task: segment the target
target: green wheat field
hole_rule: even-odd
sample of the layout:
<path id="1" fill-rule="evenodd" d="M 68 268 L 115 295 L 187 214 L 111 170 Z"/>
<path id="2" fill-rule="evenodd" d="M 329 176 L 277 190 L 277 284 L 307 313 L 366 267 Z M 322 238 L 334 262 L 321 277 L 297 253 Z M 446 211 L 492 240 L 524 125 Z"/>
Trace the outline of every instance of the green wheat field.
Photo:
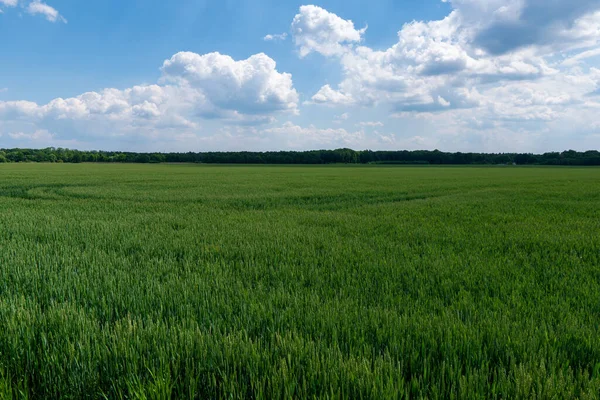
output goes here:
<path id="1" fill-rule="evenodd" d="M 0 166 L 0 398 L 61 399 L 272 399 L 276 398 L 435 399 L 598 399 L 600 394 L 600 168 L 300 166 L 109 165 L 9 164 Z"/>

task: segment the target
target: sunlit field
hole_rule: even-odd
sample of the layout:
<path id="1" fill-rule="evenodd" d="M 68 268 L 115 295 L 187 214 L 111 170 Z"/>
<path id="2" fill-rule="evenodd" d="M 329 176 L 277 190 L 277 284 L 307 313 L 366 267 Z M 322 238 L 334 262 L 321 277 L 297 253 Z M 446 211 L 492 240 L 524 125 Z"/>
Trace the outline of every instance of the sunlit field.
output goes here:
<path id="1" fill-rule="evenodd" d="M 81 399 L 278 398 L 495 398 L 598 398 L 600 391 L 600 169 L 594 168 L 297 166 L 106 165 L 0 164 L 0 397 Z"/>

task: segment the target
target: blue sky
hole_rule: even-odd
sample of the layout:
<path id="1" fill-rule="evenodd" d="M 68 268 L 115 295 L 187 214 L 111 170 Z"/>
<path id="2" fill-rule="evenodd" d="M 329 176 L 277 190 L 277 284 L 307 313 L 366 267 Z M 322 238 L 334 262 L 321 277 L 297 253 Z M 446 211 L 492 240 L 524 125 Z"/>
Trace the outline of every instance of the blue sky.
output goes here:
<path id="1" fill-rule="evenodd" d="M 600 148 L 600 124 L 595 116 L 600 106 L 600 0 L 451 0 L 401 1 L 395 0 L 302 2 L 266 0 L 184 1 L 169 2 L 150 0 L 93 1 L 53 0 L 0 0 L 0 117 L 0 147 L 64 147 L 90 149 L 156 151 L 265 150 L 351 147 L 357 149 L 438 149 L 450 151 L 542 151 Z"/>

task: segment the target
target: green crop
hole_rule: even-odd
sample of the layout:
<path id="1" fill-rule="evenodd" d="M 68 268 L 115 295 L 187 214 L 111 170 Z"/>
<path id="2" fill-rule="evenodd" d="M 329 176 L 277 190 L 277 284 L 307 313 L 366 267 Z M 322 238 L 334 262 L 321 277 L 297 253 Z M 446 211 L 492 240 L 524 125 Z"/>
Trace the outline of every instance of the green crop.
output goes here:
<path id="1" fill-rule="evenodd" d="M 433 167 L 120 165 L 5 164 L 0 166 L 0 398 L 122 399 L 241 398 L 489 399 L 535 398 L 539 399 L 598 398 L 600 387 L 600 168 Z"/>

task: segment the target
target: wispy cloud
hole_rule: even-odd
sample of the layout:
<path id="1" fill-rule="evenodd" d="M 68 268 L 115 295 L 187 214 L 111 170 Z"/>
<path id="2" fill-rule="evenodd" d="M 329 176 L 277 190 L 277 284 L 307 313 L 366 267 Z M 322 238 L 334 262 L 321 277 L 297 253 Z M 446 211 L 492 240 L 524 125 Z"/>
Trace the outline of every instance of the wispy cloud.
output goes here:
<path id="1" fill-rule="evenodd" d="M 17 6 L 18 2 L 18 0 L 0 0 L 0 5 L 3 5 L 9 7 L 13 7 Z"/>
<path id="2" fill-rule="evenodd" d="M 597 49 L 594 49 L 582 52 L 571 57 L 562 62 L 563 67 L 564 66 L 573 66 L 577 64 L 581 61 L 586 59 L 600 55 L 600 48 L 595 48 Z"/>
<path id="3" fill-rule="evenodd" d="M 340 115 L 336 115 L 334 118 L 334 123 L 341 123 L 344 121 L 348 120 L 349 116 L 349 114 L 348 113 L 344 113 Z"/>
<path id="4" fill-rule="evenodd" d="M 68 21 L 54 8 L 45 3 L 40 0 L 35 0 L 29 4 L 26 9 L 27 13 L 34 15 L 43 15 L 48 21 L 53 22 L 60 22 L 67 23 Z"/>
<path id="5" fill-rule="evenodd" d="M 281 34 L 270 34 L 266 35 L 263 39 L 265 41 L 283 41 L 287 39 L 288 34 L 287 33 L 283 33 Z"/>
<path id="6" fill-rule="evenodd" d="M 363 121 L 365 122 L 360 122 L 358 125 L 365 127 L 381 127 L 385 125 L 382 122 L 378 121 Z"/>

